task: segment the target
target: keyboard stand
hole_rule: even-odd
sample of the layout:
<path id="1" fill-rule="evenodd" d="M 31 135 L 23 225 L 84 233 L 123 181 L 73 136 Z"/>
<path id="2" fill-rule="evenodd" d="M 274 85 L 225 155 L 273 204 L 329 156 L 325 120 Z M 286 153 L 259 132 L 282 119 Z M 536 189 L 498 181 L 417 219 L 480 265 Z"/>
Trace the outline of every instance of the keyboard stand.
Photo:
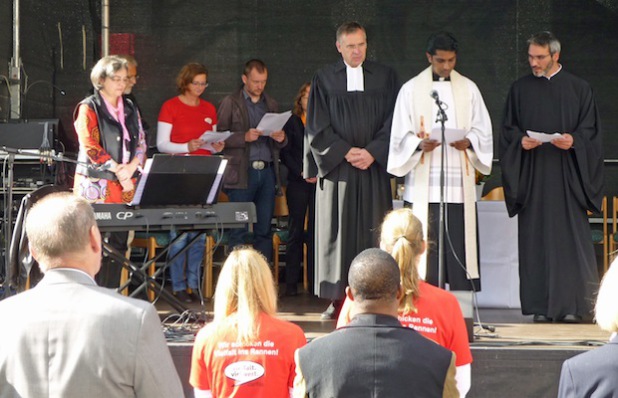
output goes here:
<path id="1" fill-rule="evenodd" d="M 171 293 L 163 288 L 163 286 L 156 281 L 156 277 L 164 273 L 167 266 L 167 262 L 170 262 L 179 256 L 184 254 L 200 237 L 200 235 L 195 236 L 187 245 L 171 258 L 151 276 L 147 272 L 148 268 L 152 262 L 158 261 L 162 256 L 166 254 L 170 246 L 180 238 L 185 232 L 183 231 L 162 251 L 154 258 L 140 265 L 129 260 L 124 255 L 107 243 L 103 241 L 103 251 L 119 263 L 123 267 L 128 270 L 130 277 L 126 282 L 117 288 L 117 292 L 121 292 L 129 286 L 133 280 L 141 284 L 130 294 L 130 297 L 134 297 L 145 289 L 149 289 L 159 295 L 175 309 L 181 313 L 187 311 L 187 308 Z"/>

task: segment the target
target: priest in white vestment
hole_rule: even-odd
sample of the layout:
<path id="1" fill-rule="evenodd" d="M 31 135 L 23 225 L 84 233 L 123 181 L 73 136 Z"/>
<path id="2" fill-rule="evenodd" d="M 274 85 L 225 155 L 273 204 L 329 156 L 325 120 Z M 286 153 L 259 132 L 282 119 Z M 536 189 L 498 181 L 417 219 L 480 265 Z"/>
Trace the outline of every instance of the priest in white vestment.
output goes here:
<path id="1" fill-rule="evenodd" d="M 426 53 L 430 66 L 402 86 L 395 105 L 390 141 L 387 171 L 396 176 L 405 176 L 404 201 L 411 204 L 415 215 L 422 221 L 429 244 L 428 258 L 424 257 L 419 265 L 419 274 L 430 283 L 438 285 L 438 230 L 440 193 L 441 154 L 445 149 L 444 176 L 445 227 L 444 236 L 444 280 L 452 290 L 480 290 L 480 282 L 477 247 L 475 170 L 486 175 L 490 174 L 493 156 L 492 127 L 490 117 L 479 90 L 474 82 L 455 71 L 458 42 L 450 33 L 442 32 L 429 37 Z M 446 136 L 446 144 L 440 144 L 441 124 L 435 120 L 438 110 L 435 92 L 443 105 L 447 118 L 445 128 L 463 130 L 463 138 L 450 141 Z"/>

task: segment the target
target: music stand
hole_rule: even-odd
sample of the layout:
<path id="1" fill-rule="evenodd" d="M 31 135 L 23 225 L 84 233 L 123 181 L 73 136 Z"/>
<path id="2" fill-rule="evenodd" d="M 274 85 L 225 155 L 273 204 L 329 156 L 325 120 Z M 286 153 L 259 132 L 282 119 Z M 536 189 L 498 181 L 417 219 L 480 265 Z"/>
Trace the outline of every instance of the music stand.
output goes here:
<path id="1" fill-rule="evenodd" d="M 221 183 L 223 172 L 228 160 L 218 156 L 198 156 L 155 154 L 148 162 L 138 186 L 132 205 L 142 207 L 181 206 L 201 206 L 215 204 L 221 188 Z"/>
<path id="2" fill-rule="evenodd" d="M 216 156 L 197 156 L 157 154 L 148 160 L 141 178 L 138 184 L 132 206 L 143 208 L 150 207 L 189 206 L 206 206 L 215 204 L 220 191 L 223 173 L 227 164 L 227 159 Z M 153 276 L 149 276 L 146 271 L 152 262 L 159 258 L 162 254 L 140 266 L 133 264 L 114 248 L 105 244 L 105 250 L 135 277 L 141 285 L 132 292 L 131 297 L 146 289 L 150 289 L 158 293 L 176 309 L 183 312 L 187 309 L 173 295 L 161 288 L 155 279 L 165 268 L 160 269 Z M 190 246 L 196 242 L 198 237 L 194 237 L 189 244 L 177 253 L 174 258 L 183 254 Z M 130 280 L 117 289 L 122 291 L 130 285 Z M 181 233 L 168 247 L 182 236 Z"/>

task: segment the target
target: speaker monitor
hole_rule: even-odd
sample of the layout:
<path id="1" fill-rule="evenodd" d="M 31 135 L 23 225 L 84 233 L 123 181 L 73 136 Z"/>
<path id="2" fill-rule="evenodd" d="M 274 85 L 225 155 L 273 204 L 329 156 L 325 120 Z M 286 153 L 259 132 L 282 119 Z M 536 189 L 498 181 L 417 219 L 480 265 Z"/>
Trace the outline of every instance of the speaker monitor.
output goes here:
<path id="1" fill-rule="evenodd" d="M 17 149 L 36 150 L 43 148 L 50 149 L 53 147 L 55 137 L 58 125 L 58 119 L 41 119 L 33 120 L 4 123 L 0 123 L 0 147 L 4 146 Z"/>

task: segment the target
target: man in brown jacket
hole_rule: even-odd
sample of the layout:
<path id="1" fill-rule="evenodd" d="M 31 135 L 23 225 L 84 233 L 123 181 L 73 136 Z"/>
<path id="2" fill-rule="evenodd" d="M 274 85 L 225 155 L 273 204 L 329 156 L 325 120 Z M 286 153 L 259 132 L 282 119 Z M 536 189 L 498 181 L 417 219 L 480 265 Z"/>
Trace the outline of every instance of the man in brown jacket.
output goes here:
<path id="1" fill-rule="evenodd" d="M 247 62 L 242 76 L 243 86 L 236 92 L 225 97 L 220 104 L 218 110 L 218 131 L 230 131 L 234 134 L 228 138 L 223 152 L 229 159 L 224 182 L 224 190 L 231 202 L 254 202 L 256 207 L 257 222 L 254 226 L 254 237 L 253 244 L 270 262 L 272 258 L 271 220 L 273 215 L 275 194 L 280 190 L 279 161 L 279 151 L 288 143 L 285 134 L 282 130 L 273 132 L 268 136 L 256 128 L 264 114 L 277 111 L 277 103 L 264 92 L 268 76 L 266 65 L 260 60 L 254 59 Z M 231 247 L 247 243 L 247 230 L 235 229 L 230 232 L 229 243 Z"/>

